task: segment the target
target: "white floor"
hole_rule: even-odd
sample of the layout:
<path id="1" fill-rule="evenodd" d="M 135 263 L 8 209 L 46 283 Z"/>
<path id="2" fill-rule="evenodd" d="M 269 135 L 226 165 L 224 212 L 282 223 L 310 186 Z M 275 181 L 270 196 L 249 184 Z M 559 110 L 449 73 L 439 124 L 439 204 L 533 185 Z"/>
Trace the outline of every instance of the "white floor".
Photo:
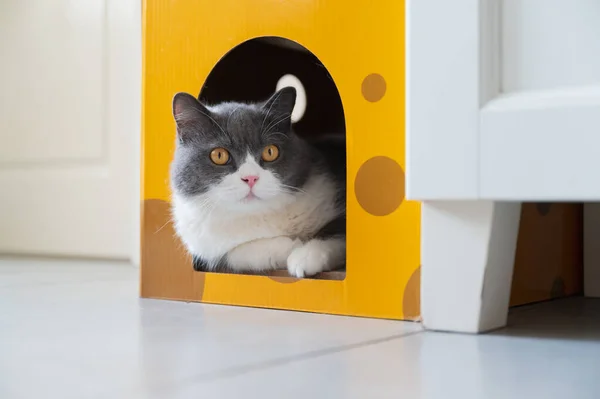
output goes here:
<path id="1" fill-rule="evenodd" d="M 600 398 L 600 301 L 573 299 L 520 308 L 512 312 L 509 329 L 482 336 L 473 336 L 423 332 L 419 324 L 289 312 L 137 299 L 138 270 L 125 264 L 5 259 L 0 261 L 0 398 L 74 398 L 147 399 L 212 398 L 421 398 L 432 399 L 557 398 Z"/>

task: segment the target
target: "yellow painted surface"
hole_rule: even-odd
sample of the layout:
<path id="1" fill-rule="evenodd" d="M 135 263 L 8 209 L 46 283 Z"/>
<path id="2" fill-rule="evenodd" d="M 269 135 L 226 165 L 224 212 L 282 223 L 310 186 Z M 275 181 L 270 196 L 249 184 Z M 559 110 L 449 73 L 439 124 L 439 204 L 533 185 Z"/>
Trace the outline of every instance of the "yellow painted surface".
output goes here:
<path id="1" fill-rule="evenodd" d="M 360 166 L 372 157 L 387 156 L 405 168 L 404 2 L 399 0 L 381 0 L 364 5 L 340 0 L 321 1 L 315 0 L 220 0 L 216 2 L 200 0 L 146 0 L 144 7 L 143 181 L 142 198 L 169 201 L 168 171 L 174 148 L 175 126 L 171 113 L 171 99 L 176 92 L 183 91 L 197 94 L 212 68 L 225 53 L 246 40 L 261 36 L 280 36 L 298 42 L 314 53 L 328 69 L 337 86 L 343 103 L 346 120 L 348 158 L 347 242 L 347 278 L 343 281 L 305 280 L 284 284 L 265 277 L 206 273 L 202 301 L 209 302 L 402 319 L 404 288 L 411 275 L 419 266 L 420 207 L 418 203 L 405 201 L 389 216 L 373 216 L 363 210 L 354 196 L 354 179 Z M 378 102 L 367 102 L 361 92 L 361 83 L 366 76 L 376 72 L 384 77 L 387 89 L 385 96 Z"/>

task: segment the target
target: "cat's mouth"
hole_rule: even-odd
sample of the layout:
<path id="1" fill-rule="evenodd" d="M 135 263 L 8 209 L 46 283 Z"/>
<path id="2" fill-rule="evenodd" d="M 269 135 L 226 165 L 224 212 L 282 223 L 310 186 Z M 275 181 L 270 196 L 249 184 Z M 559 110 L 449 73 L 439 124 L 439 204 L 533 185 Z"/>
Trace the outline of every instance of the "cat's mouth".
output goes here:
<path id="1" fill-rule="evenodd" d="M 244 202 L 255 201 L 261 199 L 255 195 L 253 191 L 249 191 L 249 192 L 243 199 Z"/>

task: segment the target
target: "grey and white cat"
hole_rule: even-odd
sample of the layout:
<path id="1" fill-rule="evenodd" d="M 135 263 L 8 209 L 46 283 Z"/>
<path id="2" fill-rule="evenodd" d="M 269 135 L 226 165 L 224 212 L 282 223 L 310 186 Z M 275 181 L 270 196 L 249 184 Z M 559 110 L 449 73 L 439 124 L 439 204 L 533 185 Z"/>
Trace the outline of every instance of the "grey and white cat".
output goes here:
<path id="1" fill-rule="evenodd" d="M 288 87 L 280 90 L 265 102 L 256 104 L 224 103 L 214 106 L 203 105 L 193 95 L 178 93 L 173 99 L 173 113 L 177 126 L 176 148 L 171 167 L 172 210 L 176 232 L 194 258 L 195 270 L 213 271 L 252 272 L 257 273 L 286 268 L 292 276 L 303 277 L 345 266 L 345 174 L 345 146 L 343 141 L 327 140 L 310 142 L 297 136 L 292 130 L 291 115 L 296 97 L 295 89 Z"/>

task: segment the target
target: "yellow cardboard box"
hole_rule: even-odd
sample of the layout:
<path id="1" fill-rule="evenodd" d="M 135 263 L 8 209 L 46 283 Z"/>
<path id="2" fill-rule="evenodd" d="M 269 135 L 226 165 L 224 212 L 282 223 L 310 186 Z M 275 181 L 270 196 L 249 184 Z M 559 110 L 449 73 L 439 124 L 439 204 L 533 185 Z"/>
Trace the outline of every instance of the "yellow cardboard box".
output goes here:
<path id="1" fill-rule="evenodd" d="M 145 297 L 274 308 L 396 319 L 413 319 L 419 315 L 420 263 L 420 205 L 404 199 L 405 136 L 405 94 L 404 1 L 382 0 L 367 5 L 339 0 L 324 1 L 236 0 L 207 1 L 201 0 L 169 1 L 144 0 L 144 32 L 142 194 L 142 260 L 141 293 Z M 214 67 L 229 51 L 252 39 L 266 36 L 286 38 L 302 45 L 318 58 L 327 69 L 336 85 L 343 105 L 347 143 L 347 265 L 345 279 L 297 279 L 279 276 L 256 276 L 194 272 L 190 259 L 175 236 L 170 222 L 168 176 L 169 164 L 174 151 L 175 128 L 171 113 L 171 101 L 176 91 L 199 93 Z M 240 62 L 237 73 L 249 73 Z"/>

